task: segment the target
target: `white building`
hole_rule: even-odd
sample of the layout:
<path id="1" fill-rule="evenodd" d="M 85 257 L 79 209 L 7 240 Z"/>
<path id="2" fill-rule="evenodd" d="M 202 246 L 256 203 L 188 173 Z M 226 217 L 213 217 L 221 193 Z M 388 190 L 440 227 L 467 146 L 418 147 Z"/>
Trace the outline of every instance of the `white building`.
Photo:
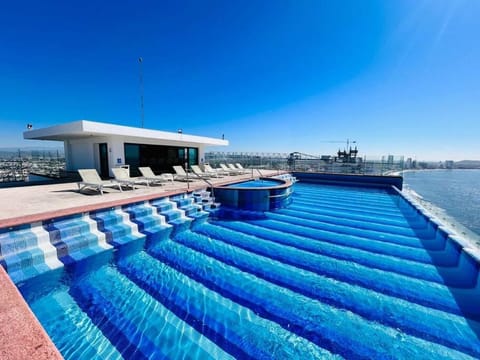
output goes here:
<path id="1" fill-rule="evenodd" d="M 453 169 L 454 165 L 454 161 L 452 160 L 446 160 L 445 163 L 445 168 L 448 169 Z"/>
<path id="2" fill-rule="evenodd" d="M 23 135 L 25 139 L 63 141 L 64 145 L 67 171 L 75 171 L 82 168 L 96 168 L 102 177 L 112 176 L 110 168 L 117 166 L 129 165 L 133 175 L 137 175 L 137 167 L 142 166 L 149 166 L 156 172 L 172 172 L 172 165 L 196 164 L 203 163 L 205 148 L 209 146 L 225 146 L 229 144 L 228 140 L 197 136 L 184 134 L 180 132 L 176 133 L 95 122 L 85 120 L 81 120 L 60 125 L 38 129 L 25 131 Z"/>

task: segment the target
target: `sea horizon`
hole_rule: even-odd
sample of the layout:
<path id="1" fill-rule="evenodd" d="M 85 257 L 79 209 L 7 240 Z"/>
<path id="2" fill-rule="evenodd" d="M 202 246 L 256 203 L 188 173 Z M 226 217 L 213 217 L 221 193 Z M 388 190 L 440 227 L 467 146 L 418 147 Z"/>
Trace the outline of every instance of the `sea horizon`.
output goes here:
<path id="1" fill-rule="evenodd" d="M 444 216 L 447 221 L 451 218 L 455 219 L 458 223 L 474 233 L 478 237 L 480 234 L 480 201 L 480 190 L 476 186 L 480 181 L 480 169 L 430 169 L 420 170 L 410 169 L 404 171 L 402 175 L 404 179 L 404 189 L 411 192 L 423 201 L 435 206 L 437 211 Z"/>

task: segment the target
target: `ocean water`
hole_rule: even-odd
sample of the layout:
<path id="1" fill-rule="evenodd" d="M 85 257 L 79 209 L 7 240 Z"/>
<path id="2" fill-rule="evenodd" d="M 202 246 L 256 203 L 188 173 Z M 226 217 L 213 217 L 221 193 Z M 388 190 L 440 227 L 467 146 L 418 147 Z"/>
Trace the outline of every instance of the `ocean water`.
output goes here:
<path id="1" fill-rule="evenodd" d="M 403 175 L 405 185 L 412 189 L 420 195 L 426 200 L 445 210 L 447 214 L 455 218 L 460 223 L 476 233 L 480 235 L 480 170 L 477 169 L 467 170 L 454 169 L 456 170 L 434 170 L 405 172 Z"/>

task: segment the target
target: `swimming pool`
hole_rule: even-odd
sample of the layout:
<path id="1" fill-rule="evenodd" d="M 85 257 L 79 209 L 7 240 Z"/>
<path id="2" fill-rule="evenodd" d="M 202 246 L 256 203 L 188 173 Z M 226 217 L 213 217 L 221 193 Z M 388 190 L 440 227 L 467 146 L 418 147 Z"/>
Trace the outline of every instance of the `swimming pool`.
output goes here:
<path id="1" fill-rule="evenodd" d="M 272 187 L 282 185 L 286 182 L 280 180 L 264 179 L 259 179 L 257 180 L 253 180 L 245 181 L 238 183 L 227 185 L 227 187 L 232 188 L 253 188 L 268 187 Z"/>
<path id="2" fill-rule="evenodd" d="M 458 244 L 421 214 L 401 196 L 391 189 L 346 187 L 297 183 L 289 207 L 237 220 L 206 217 L 204 213 L 192 211 L 192 201 L 182 197 L 163 199 L 94 212 L 85 217 L 61 219 L 43 227 L 48 231 L 55 231 L 57 242 L 67 244 L 62 261 L 65 265 L 32 278 L 17 282 L 18 287 L 65 358 L 192 358 L 196 359 L 217 358 L 415 358 L 480 358 L 480 322 L 478 265 Z M 70 239 L 92 225 L 91 220 L 105 236 L 105 243 L 97 235 L 86 248 L 69 246 Z"/>
<path id="3" fill-rule="evenodd" d="M 225 207 L 236 209 L 259 211 L 269 211 L 288 206 L 291 201 L 292 188 L 293 184 L 291 178 L 285 179 L 261 178 L 220 186 L 214 188 L 216 199 Z"/>

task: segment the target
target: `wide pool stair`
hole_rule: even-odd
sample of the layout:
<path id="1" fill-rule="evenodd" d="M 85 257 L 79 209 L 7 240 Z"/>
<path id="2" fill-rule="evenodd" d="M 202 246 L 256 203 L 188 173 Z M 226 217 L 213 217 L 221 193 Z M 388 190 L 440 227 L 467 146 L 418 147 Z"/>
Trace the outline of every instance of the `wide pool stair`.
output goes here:
<path id="1" fill-rule="evenodd" d="M 14 283 L 19 283 L 47 272 L 58 269 L 64 266 L 57 256 L 57 250 L 50 241 L 50 237 L 49 232 L 45 230 L 41 222 L 36 223 L 29 224 L 10 229 L 0 229 L 0 263 L 8 273 Z"/>
<path id="2" fill-rule="evenodd" d="M 383 188 L 311 184 L 302 181 L 295 183 L 291 204 L 284 208 L 262 212 L 223 208 L 207 190 L 138 202 L 0 231 L 0 260 L 65 358 L 70 359 L 185 359 L 331 359 L 480 359 L 480 283 L 478 259 L 466 245 L 425 214 L 394 188 Z"/>

